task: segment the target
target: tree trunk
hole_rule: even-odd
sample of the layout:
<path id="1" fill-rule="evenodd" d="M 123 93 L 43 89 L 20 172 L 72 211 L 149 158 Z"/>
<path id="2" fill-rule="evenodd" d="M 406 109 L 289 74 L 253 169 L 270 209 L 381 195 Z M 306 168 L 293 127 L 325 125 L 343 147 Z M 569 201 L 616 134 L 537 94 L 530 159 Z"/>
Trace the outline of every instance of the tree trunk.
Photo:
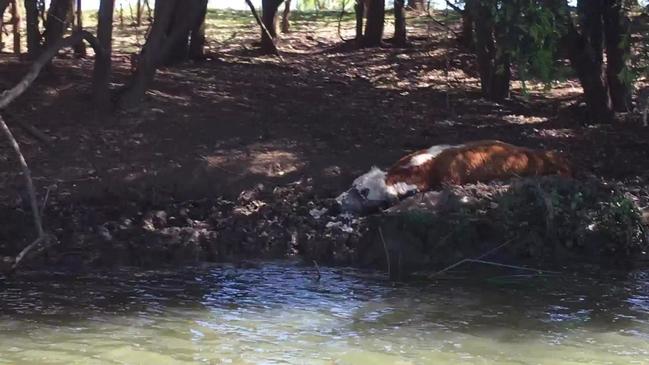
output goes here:
<path id="1" fill-rule="evenodd" d="M 291 4 L 292 0 L 285 0 L 284 11 L 283 9 L 281 24 L 281 32 L 284 33 L 290 33 L 290 24 L 289 20 Z"/>
<path id="2" fill-rule="evenodd" d="M 62 38 L 69 24 L 68 17 L 72 9 L 72 0 L 52 0 L 48 9 L 45 27 L 45 47 L 48 47 Z"/>
<path id="3" fill-rule="evenodd" d="M 190 56 L 190 37 L 194 47 L 193 51 L 196 52 L 196 59 L 202 59 L 203 55 L 203 47 L 205 43 L 203 24 L 204 23 L 207 10 L 207 0 L 200 0 L 189 5 L 183 1 L 177 1 L 173 20 L 167 30 L 168 43 L 172 45 L 168 54 L 163 60 L 164 65 L 171 65 L 180 63 L 186 61 Z M 174 41 L 170 41 L 173 37 Z"/>
<path id="4" fill-rule="evenodd" d="M 137 0 L 136 7 L 136 26 L 141 26 L 142 14 L 142 2 L 141 0 Z"/>
<path id="5" fill-rule="evenodd" d="M 367 18 L 363 41 L 364 46 L 369 47 L 376 47 L 381 46 L 384 27 L 385 15 L 385 0 L 368 0 L 367 2 L 368 8 Z"/>
<path id="6" fill-rule="evenodd" d="M 83 23 L 82 4 L 82 0 L 76 0 L 75 7 L 75 13 L 76 23 L 75 30 L 79 31 L 83 30 Z M 85 42 L 82 41 L 74 47 L 74 52 L 76 57 L 83 58 L 87 57 Z"/>
<path id="7" fill-rule="evenodd" d="M 111 108 L 109 83 L 111 75 L 112 36 L 114 7 L 114 0 L 101 0 L 99 7 L 98 15 L 97 38 L 100 45 L 104 51 L 104 56 L 95 56 L 95 63 L 93 73 L 93 95 L 96 108 L 101 111 L 107 111 Z"/>
<path id="8" fill-rule="evenodd" d="M 205 2 L 205 6 L 201 10 L 201 12 L 198 20 L 191 30 L 190 34 L 189 55 L 189 59 L 199 61 L 205 59 L 205 54 L 204 49 L 206 41 L 205 32 L 205 21 L 207 13 L 207 2 Z"/>
<path id="9" fill-rule="evenodd" d="M 395 21 L 394 26 L 395 26 L 394 35 L 394 44 L 398 46 L 405 46 L 407 43 L 406 15 L 405 11 L 404 0 L 394 0 L 394 17 Z"/>
<path id="10" fill-rule="evenodd" d="M 488 99 L 498 102 L 504 100 L 508 96 L 511 76 L 510 62 L 509 57 L 498 40 L 498 36 L 491 10 L 488 4 L 483 4 L 483 0 L 474 0 L 470 10 L 475 20 L 476 46 L 477 59 L 481 82 L 481 88 L 483 96 Z"/>
<path id="11" fill-rule="evenodd" d="M 276 14 L 279 6 L 283 0 L 262 0 L 262 21 L 264 25 L 268 31 L 270 38 L 262 29 L 261 40 L 261 47 L 262 51 L 270 53 L 274 52 L 274 41 L 277 35 L 275 21 Z"/>
<path id="12" fill-rule="evenodd" d="M 608 88 L 603 60 L 603 46 L 601 0 L 579 0 L 578 5 L 578 13 L 582 31 L 580 35 L 575 27 L 570 16 L 568 5 L 565 0 L 561 0 L 559 5 L 553 7 L 557 16 L 563 19 L 562 23 L 566 24 L 568 28 L 563 42 L 572 66 L 576 73 L 582 86 L 590 120 L 594 122 L 608 123 L 613 120 L 614 114 Z"/>
<path id="13" fill-rule="evenodd" d="M 122 91 L 118 104 L 123 107 L 133 107 L 140 103 L 146 90 L 154 78 L 157 68 L 163 61 L 168 59 L 169 55 L 174 49 L 179 39 L 186 39 L 190 29 L 200 19 L 201 9 L 205 8 L 207 0 L 203 0 L 187 3 L 183 0 L 156 0 L 154 10 L 154 18 L 151 29 L 146 42 L 138 58 L 136 70 L 129 83 Z M 170 26 L 174 18 L 174 12 L 179 4 L 184 4 L 181 8 L 185 16 L 181 17 L 184 21 L 175 24 L 173 30 L 169 33 Z"/>
<path id="14" fill-rule="evenodd" d="M 631 110 L 631 99 L 632 95 L 631 86 L 631 81 L 624 77 L 630 73 L 628 67 L 627 60 L 631 53 L 630 46 L 629 21 L 626 17 L 622 6 L 623 0 L 606 0 L 603 16 L 605 31 L 605 41 L 607 61 L 606 75 L 610 93 L 613 109 L 618 112 L 627 112 Z"/>
<path id="15" fill-rule="evenodd" d="M 26 29 L 27 43 L 28 59 L 36 59 L 39 55 L 41 51 L 41 34 L 39 28 L 39 15 L 37 3 L 37 0 L 24 0 L 24 4 L 26 12 Z"/>
<path id="16" fill-rule="evenodd" d="M 471 11 L 467 11 L 473 6 L 469 3 L 474 0 L 465 0 L 465 7 L 462 13 L 462 28 L 459 41 L 467 48 L 472 49 L 474 41 L 473 36 L 474 20 Z"/>
<path id="17" fill-rule="evenodd" d="M 19 55 L 21 54 L 21 43 L 20 22 L 21 24 L 20 15 L 20 9 L 18 5 L 18 0 L 11 0 L 11 20 L 12 24 L 13 44 L 13 50 L 14 54 Z"/>
<path id="18" fill-rule="evenodd" d="M 408 4 L 407 2 L 408 7 L 414 10 L 422 11 L 426 9 L 426 1 L 424 0 L 408 0 Z"/>
<path id="19" fill-rule="evenodd" d="M 356 29 L 355 38 L 358 45 L 361 45 L 363 40 L 363 21 L 365 13 L 365 0 L 356 0 L 354 8 L 355 12 L 356 24 Z"/>

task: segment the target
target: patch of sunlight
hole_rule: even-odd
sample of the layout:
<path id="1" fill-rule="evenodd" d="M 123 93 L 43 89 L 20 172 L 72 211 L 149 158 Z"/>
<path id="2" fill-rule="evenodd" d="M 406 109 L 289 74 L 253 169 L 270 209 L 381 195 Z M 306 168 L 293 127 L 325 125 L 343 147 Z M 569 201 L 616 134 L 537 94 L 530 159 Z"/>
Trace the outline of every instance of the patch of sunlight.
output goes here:
<path id="1" fill-rule="evenodd" d="M 538 131 L 538 135 L 542 137 L 563 138 L 570 138 L 575 137 L 575 131 L 571 129 L 544 129 L 546 130 L 542 130 Z"/>
<path id="2" fill-rule="evenodd" d="M 270 150 L 253 154 L 248 170 L 253 173 L 264 175 L 270 177 L 278 177 L 297 171 L 305 165 L 294 153 L 280 150 Z"/>
<path id="3" fill-rule="evenodd" d="M 503 117 L 504 118 L 502 119 L 511 124 L 537 124 L 547 122 L 548 119 L 545 117 L 540 117 L 521 115 L 516 115 L 510 114 L 512 115 L 507 115 Z"/>

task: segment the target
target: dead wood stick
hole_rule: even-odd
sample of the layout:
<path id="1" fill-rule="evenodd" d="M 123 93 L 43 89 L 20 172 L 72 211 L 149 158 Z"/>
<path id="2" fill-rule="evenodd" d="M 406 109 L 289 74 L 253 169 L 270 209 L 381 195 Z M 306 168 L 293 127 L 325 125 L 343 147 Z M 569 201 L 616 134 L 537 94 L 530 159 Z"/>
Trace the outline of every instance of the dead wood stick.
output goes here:
<path id="1" fill-rule="evenodd" d="M 265 25 L 259 16 L 254 6 L 251 1 L 252 0 L 245 0 L 245 1 L 249 7 L 256 21 L 263 31 L 267 37 L 271 40 L 271 44 L 275 55 L 279 58 L 281 62 L 285 62 L 279 51 L 277 47 L 273 38 Z"/>

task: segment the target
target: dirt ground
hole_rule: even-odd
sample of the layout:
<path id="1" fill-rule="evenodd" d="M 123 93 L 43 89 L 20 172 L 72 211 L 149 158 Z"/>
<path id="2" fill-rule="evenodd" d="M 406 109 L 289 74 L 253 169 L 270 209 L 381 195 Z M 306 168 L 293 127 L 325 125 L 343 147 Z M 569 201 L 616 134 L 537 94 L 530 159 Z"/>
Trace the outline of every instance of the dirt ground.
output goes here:
<path id="1" fill-rule="evenodd" d="M 44 214 L 50 230 L 58 232 L 55 224 L 64 218 L 54 207 L 58 204 L 93 211 L 93 207 L 120 206 L 125 202 L 147 202 L 224 197 L 231 198 L 262 183 L 267 188 L 288 186 L 299 181 L 312 187 L 310 195 L 332 198 L 348 186 L 352 179 L 373 165 L 385 167 L 406 153 L 435 144 L 452 144 L 481 139 L 498 139 L 519 145 L 565 151 L 580 173 L 637 186 L 638 194 L 646 195 L 642 188 L 649 177 L 649 130 L 627 120 L 622 126 L 587 126 L 579 106 L 580 88 L 574 79 L 557 85 L 548 92 L 540 85 L 528 85 L 530 93 L 526 97 L 515 82 L 511 100 L 499 105 L 481 99 L 473 56 L 456 43 L 448 30 L 426 27 L 423 21 L 411 31 L 411 47 L 356 50 L 341 43 L 335 32 L 336 23 L 322 26 L 301 25 L 280 41 L 284 63 L 274 57 L 257 55 L 252 44 L 256 38 L 256 28 L 211 42 L 208 60 L 160 70 L 141 108 L 99 117 L 89 103 L 91 60 L 62 55 L 28 92 L 2 113 L 9 124 L 13 126 L 32 170 L 40 197 L 48 199 Z M 23 185 L 14 154 L 5 142 L 0 145 L 0 246 L 11 253 L 30 239 L 28 212 L 25 208 Z M 29 68 L 7 53 L 0 56 L 1 88 L 12 87 Z M 124 84 L 130 71 L 129 57 L 116 49 L 114 87 Z M 26 121 L 52 138 L 48 146 L 11 122 Z M 349 26 L 342 35 L 351 38 Z"/>

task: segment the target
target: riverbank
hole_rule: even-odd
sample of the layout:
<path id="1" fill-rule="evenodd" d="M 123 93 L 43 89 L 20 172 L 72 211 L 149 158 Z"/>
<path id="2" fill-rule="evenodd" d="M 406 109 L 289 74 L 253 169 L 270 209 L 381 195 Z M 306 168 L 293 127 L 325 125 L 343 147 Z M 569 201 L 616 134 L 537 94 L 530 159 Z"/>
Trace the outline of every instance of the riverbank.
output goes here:
<path id="1" fill-rule="evenodd" d="M 61 57 L 48 74 L 3 114 L 10 125 L 19 119 L 45 133 L 51 141 L 46 144 L 22 128 L 15 128 L 35 178 L 47 228 L 59 241 L 30 261 L 32 265 L 55 265 L 78 267 L 134 265 L 144 267 L 206 261 L 235 261 L 247 257 L 261 258 L 300 255 L 308 259 L 344 264 L 365 264 L 386 269 L 385 251 L 376 228 L 349 218 L 323 219 L 322 209 L 331 207 L 331 199 L 347 188 L 352 180 L 373 165 L 385 167 L 409 152 L 437 144 L 456 144 L 479 139 L 497 139 L 527 147 L 562 150 L 585 177 L 614 186 L 639 208 L 648 206 L 649 130 L 634 124 L 638 116 L 628 115 L 624 126 L 585 126 L 577 82 L 569 80 L 545 91 L 543 85 L 528 83 L 527 94 L 515 83 L 511 99 L 500 105 L 481 99 L 472 55 L 447 37 L 446 30 L 429 30 L 421 20 L 412 27 L 412 47 L 404 49 L 385 48 L 358 50 L 343 49 L 337 36 L 335 17 L 306 17 L 281 41 L 285 62 L 256 54 L 251 45 L 258 36 L 255 28 L 244 26 L 250 19 L 239 13 L 219 33 L 205 62 L 161 69 L 142 109 L 99 118 L 87 107 L 92 61 Z M 34 238 L 22 183 L 11 149 L 0 145 L 0 256 L 13 256 Z M 0 68 L 7 77 L 1 87 L 13 85 L 29 67 L 8 55 L 0 56 Z M 118 38 L 125 51 L 115 55 L 115 87 L 125 83 L 130 69 L 127 38 Z M 361 245 L 380 243 L 373 258 L 358 258 L 354 250 Z M 526 202 L 512 203 L 507 211 L 514 216 L 527 207 Z M 496 246 L 512 237 L 495 235 L 483 243 Z M 473 189 L 497 192 L 502 190 L 497 184 Z M 539 211 L 530 221 L 544 220 L 548 215 Z M 344 32 L 354 31 L 349 23 L 343 23 Z M 433 235 L 441 240 L 448 232 Z"/>

